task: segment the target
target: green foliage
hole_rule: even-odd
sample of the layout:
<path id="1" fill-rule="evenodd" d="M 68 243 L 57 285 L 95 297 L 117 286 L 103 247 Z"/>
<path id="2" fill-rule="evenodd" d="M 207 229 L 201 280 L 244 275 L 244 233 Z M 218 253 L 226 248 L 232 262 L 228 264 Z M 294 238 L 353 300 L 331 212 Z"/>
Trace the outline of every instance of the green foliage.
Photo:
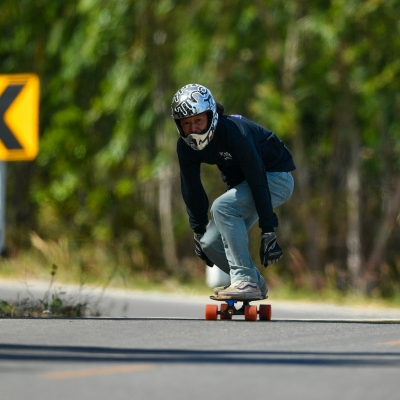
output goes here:
<path id="1" fill-rule="evenodd" d="M 228 113 L 240 113 L 273 130 L 285 141 L 293 152 L 298 169 L 295 173 L 296 189 L 292 200 L 279 211 L 281 226 L 279 234 L 288 250 L 284 263 L 276 267 L 281 275 L 296 282 L 296 266 L 304 262 L 312 276 L 323 276 L 328 286 L 327 266 L 334 266 L 336 279 L 347 272 L 349 220 L 347 174 L 356 165 L 360 182 L 360 236 L 362 265 L 366 264 L 377 245 L 375 235 L 389 215 L 388 208 L 395 196 L 400 169 L 400 52 L 400 4 L 398 0 L 382 1 L 346 0 L 297 2 L 280 0 L 248 2 L 157 0 L 75 0 L 66 2 L 25 0 L 2 2 L 0 6 L 0 33 L 4 39 L 0 44 L 1 73 L 36 72 L 41 78 L 40 152 L 36 161 L 27 167 L 14 162 L 8 167 L 7 207 L 8 246 L 13 254 L 28 246 L 27 234 L 34 230 L 42 238 L 53 240 L 68 236 L 71 247 L 84 254 L 88 245 L 111 255 L 115 262 L 125 260 L 133 272 L 167 269 L 162 247 L 159 189 L 164 171 L 170 167 L 172 228 L 175 236 L 179 264 L 170 273 L 177 273 L 193 255 L 191 236 L 179 191 L 179 174 L 175 153 L 176 131 L 169 117 L 169 102 L 177 89 L 188 82 L 199 82 L 209 87 Z M 394 280 L 398 281 L 400 229 L 395 217 L 390 217 L 391 230 L 378 263 L 361 272 L 372 293 L 385 280 L 383 270 L 388 267 Z M 203 168 L 204 181 L 211 201 L 224 190 L 215 169 Z M 257 259 L 258 234 L 253 232 L 253 255 Z M 83 268 L 93 265 L 89 257 L 81 256 Z"/>

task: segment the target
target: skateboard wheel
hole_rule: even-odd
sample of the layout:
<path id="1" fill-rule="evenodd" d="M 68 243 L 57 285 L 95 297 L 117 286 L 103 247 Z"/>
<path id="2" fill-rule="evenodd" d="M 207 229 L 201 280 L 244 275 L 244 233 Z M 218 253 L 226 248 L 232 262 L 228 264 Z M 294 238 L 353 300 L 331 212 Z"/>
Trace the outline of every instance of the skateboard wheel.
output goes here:
<path id="1" fill-rule="evenodd" d="M 215 320 L 217 319 L 218 311 L 218 306 L 216 305 L 206 305 L 205 312 L 205 319 L 208 320 Z"/>
<path id="2" fill-rule="evenodd" d="M 267 305 L 263 304 L 259 306 L 259 319 L 262 320 L 266 320 L 270 321 L 272 316 L 272 309 L 271 305 Z"/>
<path id="3" fill-rule="evenodd" d="M 244 310 L 245 320 L 248 321 L 256 321 L 257 319 L 257 307 L 255 306 L 246 305 Z"/>
<path id="4" fill-rule="evenodd" d="M 230 320 L 232 319 L 232 315 L 228 314 L 220 314 L 220 319 L 223 320 Z M 221 312 L 227 309 L 228 308 L 228 304 L 221 304 L 220 310 Z"/>

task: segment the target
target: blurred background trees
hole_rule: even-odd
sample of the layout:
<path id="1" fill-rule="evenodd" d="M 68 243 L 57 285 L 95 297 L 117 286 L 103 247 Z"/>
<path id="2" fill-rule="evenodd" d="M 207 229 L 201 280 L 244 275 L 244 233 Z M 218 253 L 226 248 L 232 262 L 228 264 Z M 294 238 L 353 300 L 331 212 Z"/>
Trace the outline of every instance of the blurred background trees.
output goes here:
<path id="1" fill-rule="evenodd" d="M 77 261 L 82 269 L 91 270 L 110 264 L 125 265 L 130 272 L 146 274 L 157 280 L 173 275 L 182 280 L 201 277 L 205 266 L 194 256 L 193 241 L 180 191 L 179 172 L 175 152 L 177 133 L 170 116 L 170 101 L 177 89 L 190 82 L 202 83 L 209 88 L 228 114 L 242 114 L 276 132 L 292 151 L 298 169 L 294 173 L 296 185 L 292 199 L 277 210 L 280 220 L 278 234 L 285 253 L 283 261 L 265 272 L 271 285 L 289 284 L 293 287 L 320 290 L 326 287 L 384 297 L 394 296 L 400 287 L 400 90 L 400 0 L 313 0 L 309 1 L 255 0 L 250 2 L 214 0 L 71 0 L 62 2 L 47 0 L 5 0 L 0 3 L 0 65 L 2 74 L 35 72 L 41 79 L 40 154 L 34 162 L 8 163 L 7 210 L 7 247 L 11 258 L 30 247 L 31 232 L 44 240 L 67 238 L 70 251 L 79 254 Z M 211 201 L 225 189 L 216 168 L 204 166 L 203 179 Z M 251 230 L 253 258 L 258 262 L 259 230 Z"/>

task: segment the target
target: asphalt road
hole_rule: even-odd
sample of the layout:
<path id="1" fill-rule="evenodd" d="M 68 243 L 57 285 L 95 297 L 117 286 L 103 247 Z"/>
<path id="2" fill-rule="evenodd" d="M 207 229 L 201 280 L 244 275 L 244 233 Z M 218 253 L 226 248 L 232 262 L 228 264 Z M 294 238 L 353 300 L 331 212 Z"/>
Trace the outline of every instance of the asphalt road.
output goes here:
<path id="1" fill-rule="evenodd" d="M 117 292 L 111 292 L 102 298 L 101 306 L 108 309 L 110 317 L 97 319 L 0 319 L 0 400 L 95 399 L 249 399 L 261 397 L 279 399 L 372 399 L 399 399 L 400 345 L 400 310 L 358 309 L 305 304 L 271 302 L 273 309 L 273 320 L 268 322 L 248 322 L 240 318 L 229 321 L 204 321 L 204 306 L 211 301 L 204 299 Z M 0 298 L 16 295 L 13 287 L 0 287 Z"/>

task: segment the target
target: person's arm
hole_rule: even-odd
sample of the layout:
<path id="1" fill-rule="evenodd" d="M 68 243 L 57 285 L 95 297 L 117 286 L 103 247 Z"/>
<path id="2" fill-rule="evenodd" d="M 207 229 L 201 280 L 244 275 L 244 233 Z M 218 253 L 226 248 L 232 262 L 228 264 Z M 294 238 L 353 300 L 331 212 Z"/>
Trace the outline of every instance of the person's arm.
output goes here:
<path id="1" fill-rule="evenodd" d="M 262 159 L 257 150 L 257 149 L 250 140 L 250 147 L 243 146 L 243 150 L 242 169 L 251 189 L 256 207 L 259 217 L 259 225 L 261 229 L 260 262 L 266 267 L 275 263 L 282 257 L 282 250 L 277 241 L 276 235 L 274 231 L 274 227 L 278 226 L 278 219 L 273 210 L 270 193 L 268 187 L 268 181 Z M 263 178 L 265 176 L 265 182 Z"/>
<path id="2" fill-rule="evenodd" d="M 202 237 L 206 231 L 206 227 L 208 223 L 208 210 L 209 204 L 207 196 L 201 181 L 200 172 L 200 163 L 192 158 L 188 158 L 179 152 L 179 145 L 178 147 L 178 157 L 180 165 L 181 175 L 181 187 L 182 195 L 186 205 L 186 209 L 189 216 L 189 223 L 194 232 L 195 252 L 196 255 L 206 262 L 208 266 L 212 267 L 213 263 L 206 255 L 203 251 L 200 242 Z"/>
<path id="3" fill-rule="evenodd" d="M 268 181 L 263 161 L 255 143 L 250 135 L 241 137 L 238 144 L 237 143 L 239 154 L 241 168 L 252 193 L 259 219 L 259 226 L 263 233 L 268 232 L 274 232 L 273 228 L 278 226 L 278 219 L 273 210 L 271 199 L 271 197 L 268 186 Z"/>
<path id="4" fill-rule="evenodd" d="M 186 209 L 189 217 L 190 226 L 195 233 L 204 234 L 208 223 L 208 217 L 209 201 L 201 181 L 200 172 L 200 164 L 197 160 L 186 157 L 178 150 L 179 162 L 180 166 L 181 188 L 182 196 L 186 205 Z"/>

